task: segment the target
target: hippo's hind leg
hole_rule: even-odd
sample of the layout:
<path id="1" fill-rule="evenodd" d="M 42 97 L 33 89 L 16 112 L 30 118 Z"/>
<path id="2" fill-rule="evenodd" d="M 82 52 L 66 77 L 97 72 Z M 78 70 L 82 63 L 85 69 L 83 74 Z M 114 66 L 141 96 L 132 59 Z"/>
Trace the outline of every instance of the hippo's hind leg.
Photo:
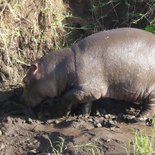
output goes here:
<path id="1" fill-rule="evenodd" d="M 147 98 L 142 101 L 142 109 L 140 115 L 146 117 L 147 118 L 154 117 L 155 115 L 155 90 L 153 90 Z"/>
<path id="2" fill-rule="evenodd" d="M 84 114 L 82 115 L 90 114 L 92 102 L 91 103 L 90 95 L 87 93 L 83 91 L 76 89 L 72 89 L 74 90 L 71 90 L 64 95 L 61 100 L 61 104 L 62 110 L 64 115 L 68 115 L 70 114 L 72 109 L 74 106 L 78 108 L 79 106 L 80 113 L 78 114 Z"/>
<path id="3" fill-rule="evenodd" d="M 151 116 L 154 117 L 155 115 L 155 89 L 154 92 L 153 90 L 149 96 L 149 101 L 148 99 L 149 105 L 149 109 L 148 110 Z"/>

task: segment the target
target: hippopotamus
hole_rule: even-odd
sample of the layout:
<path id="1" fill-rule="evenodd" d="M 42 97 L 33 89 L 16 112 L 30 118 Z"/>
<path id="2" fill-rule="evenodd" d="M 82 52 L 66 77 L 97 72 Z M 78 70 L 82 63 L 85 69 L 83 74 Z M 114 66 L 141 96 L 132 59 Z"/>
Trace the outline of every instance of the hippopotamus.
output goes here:
<path id="1" fill-rule="evenodd" d="M 33 62 L 31 66 L 23 80 L 25 85 L 22 97 L 27 106 L 33 107 L 41 103 L 45 100 L 50 98 L 51 99 L 60 98 L 60 102 L 59 102 L 63 115 L 67 115 L 74 105 L 84 105 L 83 115 L 84 114 L 90 113 L 92 102 L 101 98 L 109 98 L 124 101 L 128 103 L 130 102 L 134 102 L 142 104 L 154 113 L 155 93 L 155 35 L 146 31 L 134 28 L 120 28 L 116 29 L 103 31 L 93 34 L 81 40 L 73 45 L 69 48 L 65 48 L 61 50 L 49 53 Z"/>

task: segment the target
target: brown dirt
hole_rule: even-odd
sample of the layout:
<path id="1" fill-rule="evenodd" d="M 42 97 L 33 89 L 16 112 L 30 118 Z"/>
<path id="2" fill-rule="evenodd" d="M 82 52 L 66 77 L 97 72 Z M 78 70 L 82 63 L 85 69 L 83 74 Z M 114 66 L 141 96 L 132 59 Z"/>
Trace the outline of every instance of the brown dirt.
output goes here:
<path id="1" fill-rule="evenodd" d="M 65 147 L 62 154 L 76 155 L 81 154 L 86 155 L 91 153 L 86 146 L 75 148 L 76 145 L 80 145 L 93 144 L 97 146 L 102 150 L 102 154 L 126 154 L 125 147 L 127 147 L 127 144 L 133 135 L 133 130 L 137 129 L 135 130 L 146 128 L 144 125 L 136 124 L 131 124 L 119 123 L 116 127 L 112 128 L 99 127 L 95 127 L 89 121 L 95 117 L 91 117 L 85 120 L 73 117 L 66 118 L 54 120 L 54 119 L 50 120 L 50 119 L 45 122 L 31 119 L 27 120 L 23 118 L 6 117 L 1 120 L 1 124 L 0 126 L 2 133 L 0 140 L 0 149 L 2 155 L 8 155 L 35 154 L 39 154 L 43 153 L 47 154 L 53 152 L 49 142 L 48 137 L 52 142 L 57 142 L 59 136 L 65 139 Z M 95 118 L 98 119 L 100 118 Z"/>
<path id="2" fill-rule="evenodd" d="M 50 142 L 54 143 L 53 144 L 54 148 L 58 148 L 57 144 L 62 141 L 58 138 L 60 137 L 64 139 L 64 146 L 59 154 L 66 155 L 88 155 L 92 154 L 92 149 L 101 151 L 101 154 L 110 155 L 114 155 L 116 154 L 123 155 L 127 154 L 125 148 L 129 148 L 128 147 L 129 140 L 132 140 L 135 131 L 139 130 L 146 129 L 149 136 L 150 132 L 150 127 L 146 126 L 145 122 L 138 122 L 134 116 L 139 112 L 140 107 L 129 106 L 126 104 L 114 102 L 107 101 L 103 102 L 104 112 L 97 113 L 92 116 L 73 116 L 57 118 L 52 118 L 48 112 L 41 109 L 37 111 L 29 111 L 26 107 L 22 106 L 16 102 L 16 98 L 20 95 L 21 89 L 13 89 L 9 91 L 1 91 L 0 94 L 1 101 L 0 102 L 0 149 L 1 155 L 47 155 L 54 154 L 54 150 L 53 150 Z M 100 100 L 97 104 L 102 105 Z M 132 148 L 130 148 L 130 149 L 132 153 Z M 100 154 L 96 152 L 96 155 Z M 33 113 L 35 115 L 30 115 Z"/>

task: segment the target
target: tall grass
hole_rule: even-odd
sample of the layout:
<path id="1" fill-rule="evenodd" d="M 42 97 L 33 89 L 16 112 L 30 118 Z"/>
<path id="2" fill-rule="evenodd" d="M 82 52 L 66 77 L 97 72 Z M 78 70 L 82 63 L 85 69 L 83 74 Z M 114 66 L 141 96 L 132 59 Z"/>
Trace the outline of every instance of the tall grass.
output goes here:
<path id="1" fill-rule="evenodd" d="M 72 15 L 71 14 L 67 7 L 62 0 L 41 0 L 43 1 L 37 0 L 21 0 L 23 1 L 15 0 L 1 0 L 0 5 L 0 54 L 1 52 L 0 58 L 1 62 L 0 63 L 0 74 L 2 78 L 3 82 L 9 78 L 10 84 L 14 84 L 19 83 L 19 81 L 23 75 L 23 67 L 29 66 L 31 61 L 44 54 L 51 49 L 59 49 L 67 44 L 65 25 L 65 19 Z"/>

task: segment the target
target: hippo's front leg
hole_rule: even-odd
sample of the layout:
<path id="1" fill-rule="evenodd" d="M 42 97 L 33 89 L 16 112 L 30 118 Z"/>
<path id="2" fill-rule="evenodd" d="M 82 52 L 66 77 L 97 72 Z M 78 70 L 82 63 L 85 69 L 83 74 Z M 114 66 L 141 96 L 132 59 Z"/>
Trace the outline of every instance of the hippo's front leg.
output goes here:
<path id="1" fill-rule="evenodd" d="M 80 109 L 80 114 L 87 115 L 85 114 L 90 114 L 91 108 L 91 99 L 90 94 L 87 93 L 83 91 L 75 89 L 71 90 L 64 95 L 61 99 L 61 108 L 63 112 L 64 115 L 69 115 L 73 106 L 78 106 L 82 107 Z"/>
<path id="2" fill-rule="evenodd" d="M 87 116 L 85 115 L 89 116 L 91 112 L 92 105 L 92 101 L 88 101 L 88 102 L 83 103 L 79 105 L 78 106 L 77 110 L 79 111 L 75 112 L 79 115 L 82 115 L 80 114 Z"/>

